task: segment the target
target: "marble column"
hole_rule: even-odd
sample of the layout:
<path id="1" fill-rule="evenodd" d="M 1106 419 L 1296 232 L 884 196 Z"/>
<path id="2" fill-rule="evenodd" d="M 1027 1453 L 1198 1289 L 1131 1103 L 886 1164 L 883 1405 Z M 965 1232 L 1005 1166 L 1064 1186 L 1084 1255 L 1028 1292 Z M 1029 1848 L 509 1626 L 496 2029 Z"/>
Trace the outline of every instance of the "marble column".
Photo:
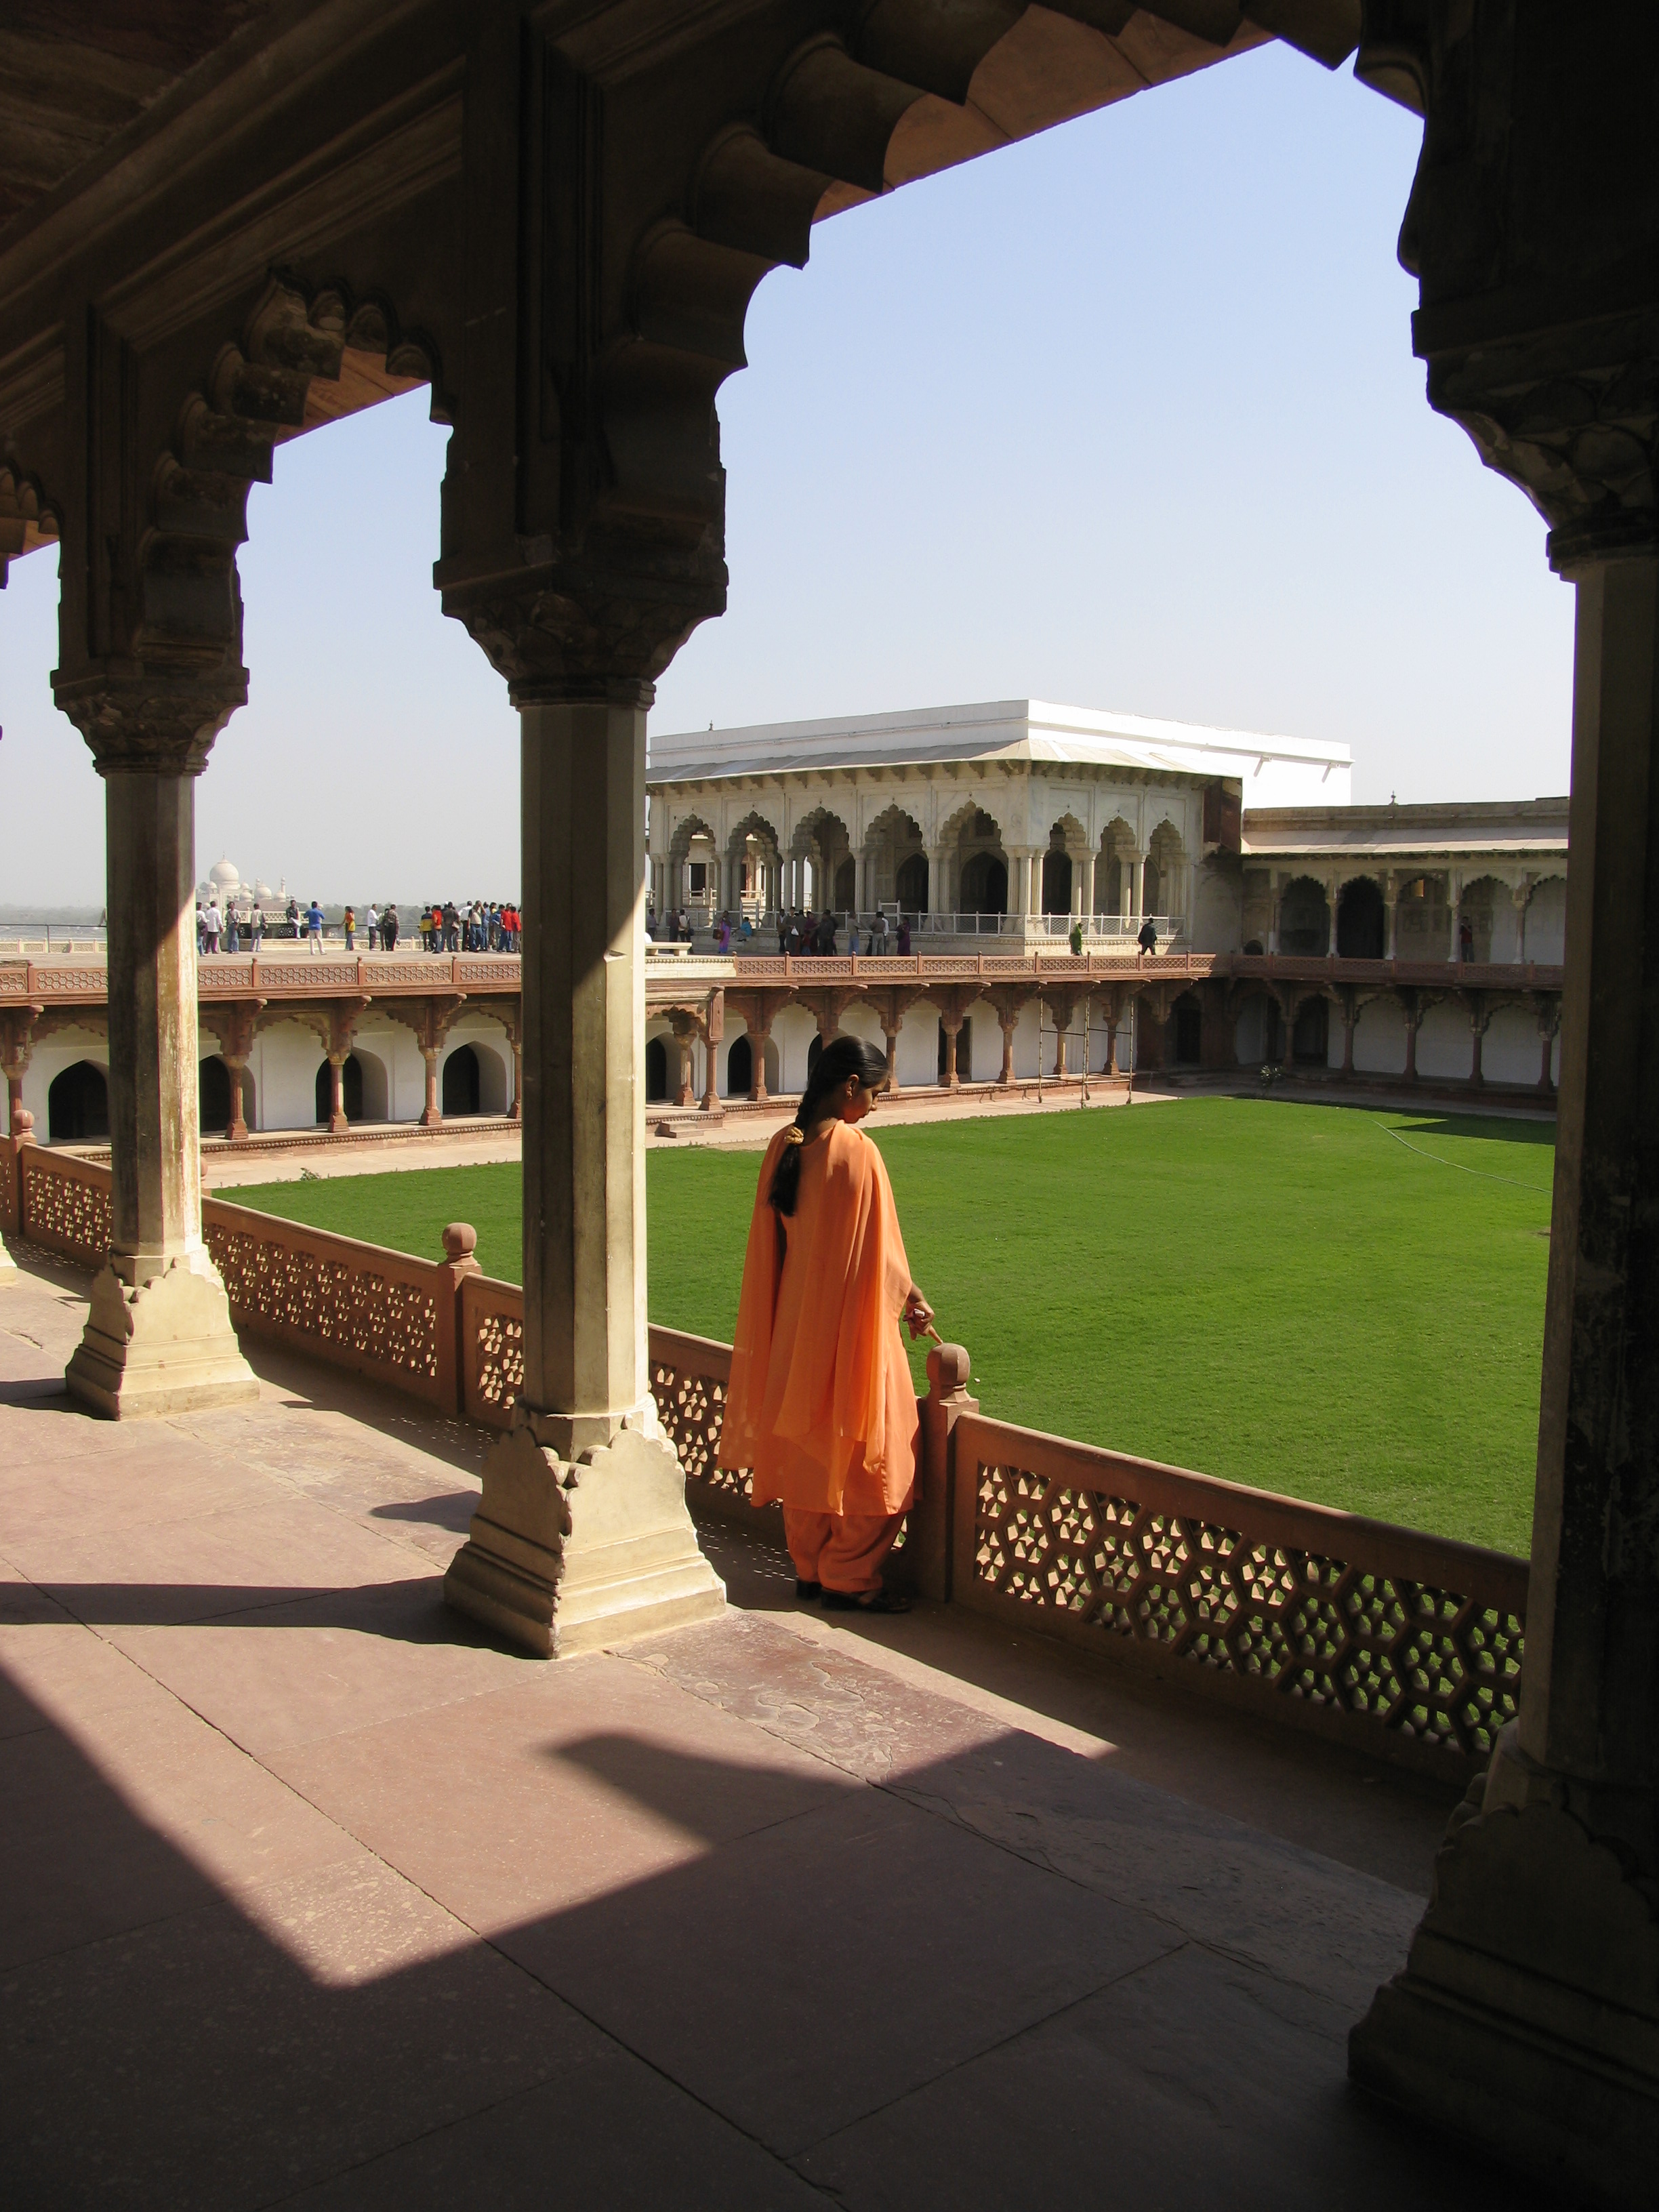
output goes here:
<path id="1" fill-rule="evenodd" d="M 1096 910 L 1096 882 L 1097 854 L 1091 850 L 1085 854 L 1080 865 L 1081 884 L 1080 894 L 1080 910 L 1085 918 L 1085 929 L 1091 933 Z"/>
<path id="2" fill-rule="evenodd" d="M 445 1581 L 448 1602 L 532 1652 L 559 1655 L 720 1613 L 724 1590 L 700 1553 L 685 1504 L 684 1475 L 652 1399 L 647 1348 L 644 1155 L 644 940 L 641 896 L 647 684 L 634 680 L 569 696 L 556 687 L 517 686 L 521 726 L 522 877 L 527 927 L 523 966 L 525 1376 L 511 1430 L 485 1460 L 481 1506 Z"/>

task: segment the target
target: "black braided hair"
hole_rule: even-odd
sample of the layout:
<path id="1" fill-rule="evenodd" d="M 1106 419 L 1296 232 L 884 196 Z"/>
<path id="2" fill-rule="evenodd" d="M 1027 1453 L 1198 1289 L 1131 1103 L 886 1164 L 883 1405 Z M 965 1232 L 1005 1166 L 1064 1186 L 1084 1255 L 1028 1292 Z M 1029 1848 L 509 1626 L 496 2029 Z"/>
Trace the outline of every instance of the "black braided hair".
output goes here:
<path id="1" fill-rule="evenodd" d="M 791 1141 L 787 1143 L 775 1168 L 768 1200 L 781 1216 L 793 1217 L 799 1190 L 802 1139 L 818 1106 L 831 1094 L 842 1089 L 849 1078 L 856 1077 L 862 1085 L 873 1090 L 886 1081 L 889 1071 L 886 1057 L 861 1037 L 843 1033 L 830 1041 L 821 1051 L 790 1127 Z"/>

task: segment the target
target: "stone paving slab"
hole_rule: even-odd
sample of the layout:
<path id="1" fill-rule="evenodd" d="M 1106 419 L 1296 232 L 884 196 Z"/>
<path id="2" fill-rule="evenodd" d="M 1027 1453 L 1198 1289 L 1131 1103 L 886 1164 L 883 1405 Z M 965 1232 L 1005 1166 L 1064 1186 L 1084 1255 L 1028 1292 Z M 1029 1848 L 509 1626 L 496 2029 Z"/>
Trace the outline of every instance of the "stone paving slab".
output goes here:
<path id="1" fill-rule="evenodd" d="M 755 1570 L 758 1610 L 552 1667 L 493 1649 L 441 1608 L 438 1574 L 476 1490 L 471 1441 L 347 1379 L 265 1362 L 258 1406 L 190 1420 L 107 1425 L 49 1395 L 74 1319 L 64 1275 L 29 1265 L 0 1322 L 0 2174 L 18 2204 L 180 2208 L 488 2204 L 923 2207 L 1065 2203 L 1460 2208 L 1492 2201 L 1478 2168 L 1408 2136 L 1346 2089 L 1343 2036 L 1418 1916 L 1414 1894 L 1259 1824 L 1202 1800 L 1214 1737 L 1161 1705 L 1168 1771 L 1192 1765 L 1186 1794 L 1124 1771 L 1062 1678 L 998 1647 L 994 1690 L 950 1676 L 951 1654 L 976 1649 L 945 1613 L 846 1629 L 789 1611 L 779 1577 Z M 1318 1761 L 1305 1746 L 1263 1789 L 1300 1776 L 1318 1829 Z M 1350 1849 L 1364 1798 L 1345 1784 L 1333 1834 Z"/>

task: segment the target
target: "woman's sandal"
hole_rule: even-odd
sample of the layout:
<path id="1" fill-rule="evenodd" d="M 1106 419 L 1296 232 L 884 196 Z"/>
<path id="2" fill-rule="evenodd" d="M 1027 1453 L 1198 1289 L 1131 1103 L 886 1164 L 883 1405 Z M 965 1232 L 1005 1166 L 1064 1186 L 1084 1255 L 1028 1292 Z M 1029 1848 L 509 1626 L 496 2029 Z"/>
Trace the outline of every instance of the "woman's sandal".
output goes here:
<path id="1" fill-rule="evenodd" d="M 865 1595 L 840 1592 L 826 1587 L 822 1589 L 821 1601 L 826 1610 L 850 1611 L 887 1615 L 907 1614 L 911 1609 L 909 1599 L 883 1589 Z"/>

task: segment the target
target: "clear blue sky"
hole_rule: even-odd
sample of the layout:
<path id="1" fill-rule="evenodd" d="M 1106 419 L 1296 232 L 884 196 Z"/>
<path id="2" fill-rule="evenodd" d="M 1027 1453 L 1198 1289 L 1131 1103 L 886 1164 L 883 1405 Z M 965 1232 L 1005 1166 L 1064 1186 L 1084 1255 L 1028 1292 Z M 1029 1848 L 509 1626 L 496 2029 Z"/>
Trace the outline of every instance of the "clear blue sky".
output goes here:
<path id="1" fill-rule="evenodd" d="M 750 367 L 721 395 L 732 611 L 696 634 L 660 684 L 655 726 L 673 728 L 1026 696 L 1348 742 L 1360 799 L 1513 798 L 1566 789 L 1572 599 L 1546 568 L 1540 520 L 1426 404 L 1408 330 L 1416 291 L 1394 256 L 1419 137 L 1414 118 L 1278 46 L 1114 107 L 836 218 L 817 229 L 810 268 L 769 276 L 748 318 Z M 198 793 L 198 853 L 329 899 L 516 892 L 516 731 L 501 684 L 430 588 L 445 440 L 417 393 L 283 448 L 273 487 L 255 489 L 240 564 L 252 698 L 220 739 Z M 102 873 L 101 794 L 80 740 L 49 705 L 56 647 L 55 556 L 16 563 L 0 605 L 0 902 L 99 900 Z"/>

